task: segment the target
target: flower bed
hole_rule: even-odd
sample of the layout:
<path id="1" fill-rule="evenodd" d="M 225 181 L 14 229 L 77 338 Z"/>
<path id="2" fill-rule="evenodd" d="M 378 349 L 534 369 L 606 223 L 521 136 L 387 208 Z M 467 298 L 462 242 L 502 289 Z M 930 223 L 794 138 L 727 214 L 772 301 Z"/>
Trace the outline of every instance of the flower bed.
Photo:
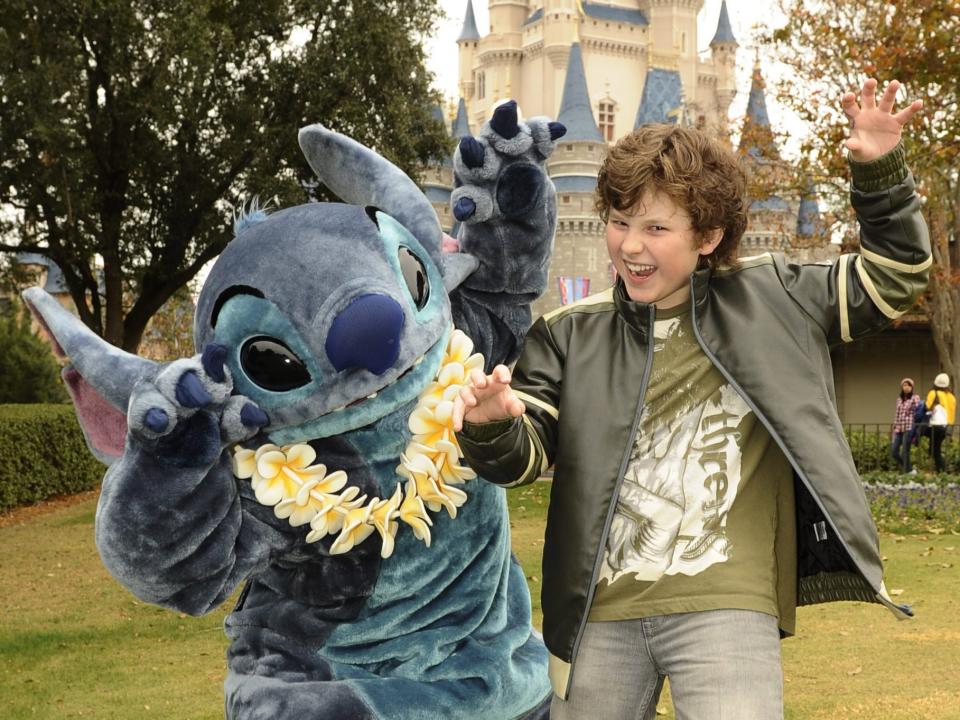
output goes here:
<path id="1" fill-rule="evenodd" d="M 881 529 L 897 532 L 917 532 L 940 531 L 960 534 L 960 477 L 944 475 L 921 476 L 920 481 L 914 476 L 907 476 L 890 473 L 878 473 L 864 476 L 864 490 L 877 524 Z"/>

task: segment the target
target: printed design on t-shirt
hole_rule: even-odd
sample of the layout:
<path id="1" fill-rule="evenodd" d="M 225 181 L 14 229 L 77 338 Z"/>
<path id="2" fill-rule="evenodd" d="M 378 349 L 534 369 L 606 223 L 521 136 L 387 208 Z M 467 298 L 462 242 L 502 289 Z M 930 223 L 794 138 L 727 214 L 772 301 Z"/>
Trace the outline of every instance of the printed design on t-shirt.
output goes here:
<path id="1" fill-rule="evenodd" d="M 737 392 L 722 380 L 712 385 L 702 382 L 710 367 L 697 360 L 708 362 L 689 336 L 689 325 L 676 319 L 655 323 L 655 359 L 649 385 L 670 389 L 644 408 L 637 439 L 628 464 L 609 533 L 605 558 L 600 577 L 610 583 L 628 575 L 639 581 L 654 581 L 665 575 L 694 575 L 715 564 L 729 560 L 734 551 L 727 534 L 727 516 L 741 482 L 742 424 L 751 411 Z"/>

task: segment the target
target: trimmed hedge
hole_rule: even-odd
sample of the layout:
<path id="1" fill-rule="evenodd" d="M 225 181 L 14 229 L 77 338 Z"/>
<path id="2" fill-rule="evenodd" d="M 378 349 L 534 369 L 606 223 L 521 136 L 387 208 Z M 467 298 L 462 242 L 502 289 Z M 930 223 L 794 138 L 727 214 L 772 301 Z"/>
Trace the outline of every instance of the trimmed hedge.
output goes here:
<path id="1" fill-rule="evenodd" d="M 25 404 L 21 405 L 0 405 L 0 512 L 16 506 L 38 502 L 54 495 L 80 492 L 98 486 L 105 472 L 105 467 L 94 458 L 88 449 L 74 412 L 72 405 Z"/>

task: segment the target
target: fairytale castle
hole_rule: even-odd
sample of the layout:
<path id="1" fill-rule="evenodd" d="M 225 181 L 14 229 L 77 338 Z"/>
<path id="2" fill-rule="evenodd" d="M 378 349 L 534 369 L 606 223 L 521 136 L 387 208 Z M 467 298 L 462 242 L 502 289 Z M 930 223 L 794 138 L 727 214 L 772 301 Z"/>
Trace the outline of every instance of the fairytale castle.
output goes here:
<path id="1" fill-rule="evenodd" d="M 549 173 L 557 189 L 559 217 L 549 286 L 534 311 L 542 312 L 608 286 L 612 279 L 604 241 L 603 227 L 593 208 L 597 173 L 607 146 L 643 123 L 682 123 L 705 129 L 725 139 L 730 137 L 728 113 L 736 92 L 737 41 L 732 30 L 725 0 L 722 4 L 708 52 L 699 53 L 698 18 L 704 0 L 488 0 L 490 32 L 482 37 L 477 29 L 472 0 L 466 0 L 462 30 L 458 39 L 460 101 L 450 130 L 455 139 L 476 131 L 501 100 L 516 99 L 525 116 L 546 115 L 557 118 L 569 130 L 548 162 Z M 775 194 L 752 202 L 749 228 L 742 241 L 742 255 L 792 248 L 798 235 L 814 235 L 819 212 L 813 192 L 785 198 Z M 762 78 L 756 66 L 738 153 L 754 173 L 770 173 L 780 163 L 766 108 Z M 428 170 L 423 184 L 447 231 L 456 232 L 447 201 L 453 186 L 452 167 L 448 162 Z M 832 247 L 820 247 L 817 252 L 830 254 Z"/>

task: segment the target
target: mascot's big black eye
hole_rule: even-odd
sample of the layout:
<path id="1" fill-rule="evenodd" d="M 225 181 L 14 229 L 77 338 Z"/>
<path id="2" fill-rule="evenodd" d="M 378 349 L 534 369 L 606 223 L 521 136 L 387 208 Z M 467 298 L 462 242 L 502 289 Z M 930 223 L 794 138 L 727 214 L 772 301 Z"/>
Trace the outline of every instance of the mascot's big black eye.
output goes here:
<path id="1" fill-rule="evenodd" d="M 240 361 L 242 369 L 253 382 L 264 389 L 279 392 L 288 391 L 307 384 L 311 378 L 303 362 L 291 350 L 278 340 L 267 337 L 255 337 L 245 342 L 240 352 Z"/>
<path id="2" fill-rule="evenodd" d="M 399 250 L 399 262 L 405 282 L 418 310 L 425 306 L 429 298 L 429 290 L 426 270 L 420 260 L 408 248 L 401 246 Z"/>

